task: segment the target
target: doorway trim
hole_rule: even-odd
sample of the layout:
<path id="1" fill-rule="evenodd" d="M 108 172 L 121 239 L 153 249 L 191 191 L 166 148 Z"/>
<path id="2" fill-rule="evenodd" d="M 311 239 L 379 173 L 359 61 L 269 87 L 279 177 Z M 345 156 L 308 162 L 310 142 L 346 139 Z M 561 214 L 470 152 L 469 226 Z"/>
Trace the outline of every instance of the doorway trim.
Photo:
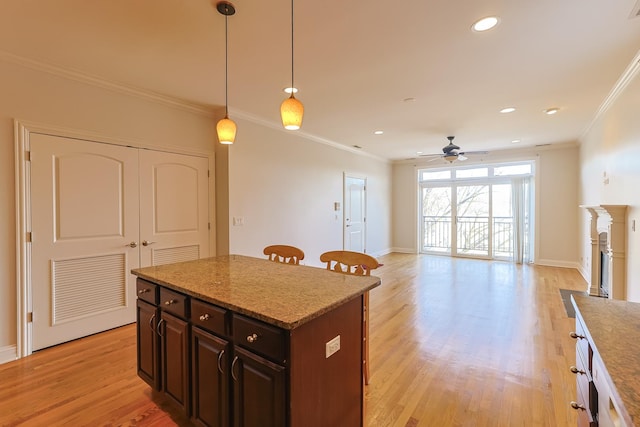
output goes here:
<path id="1" fill-rule="evenodd" d="M 14 119 L 15 194 L 16 216 L 16 360 L 29 355 L 33 353 L 32 338 L 32 322 L 30 317 L 32 312 L 31 253 L 31 231 L 30 147 L 30 134 L 35 133 L 82 140 L 93 142 L 116 145 L 204 157 L 208 159 L 209 171 L 215 166 L 214 152 L 203 152 L 176 147 L 158 147 L 139 141 L 114 138 L 89 132 Z M 211 197 L 211 189 L 215 187 L 215 182 L 209 184 L 209 220 L 215 224 L 214 211 L 214 197 Z M 209 233 L 209 248 L 215 248 L 211 241 L 215 241 L 215 233 Z"/>

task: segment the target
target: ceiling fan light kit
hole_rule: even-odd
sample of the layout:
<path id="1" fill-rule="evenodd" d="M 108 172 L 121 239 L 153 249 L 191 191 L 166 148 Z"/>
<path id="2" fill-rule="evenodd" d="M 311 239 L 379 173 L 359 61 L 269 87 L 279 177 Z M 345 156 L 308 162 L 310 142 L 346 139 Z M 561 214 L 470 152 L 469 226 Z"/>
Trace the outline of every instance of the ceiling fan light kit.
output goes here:
<path id="1" fill-rule="evenodd" d="M 452 163 L 457 160 L 462 161 L 469 159 L 464 155 L 469 155 L 488 154 L 488 151 L 482 151 L 460 152 L 460 147 L 453 143 L 454 136 L 448 136 L 447 138 L 449 142 L 447 145 L 442 148 L 443 154 L 419 154 L 420 157 L 430 157 L 434 160 L 441 158 L 450 163 Z"/>

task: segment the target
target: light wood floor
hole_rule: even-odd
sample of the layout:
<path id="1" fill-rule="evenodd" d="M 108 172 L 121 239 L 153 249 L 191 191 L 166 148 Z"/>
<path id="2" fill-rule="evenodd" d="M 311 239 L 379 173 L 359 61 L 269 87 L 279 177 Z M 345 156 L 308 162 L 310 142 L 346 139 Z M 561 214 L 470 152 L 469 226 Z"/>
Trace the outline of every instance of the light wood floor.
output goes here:
<path id="1" fill-rule="evenodd" d="M 568 402 L 575 399 L 575 379 L 567 367 L 574 364 L 575 344 L 568 334 L 573 330 L 574 320 L 566 316 L 558 289 L 583 289 L 587 286 L 577 271 L 569 269 L 523 266 L 509 263 L 398 254 L 390 254 L 378 259 L 385 265 L 376 271 L 383 284 L 371 292 L 370 339 L 371 380 L 366 390 L 366 425 L 370 427 L 465 426 L 576 426 L 576 417 Z M 38 352 L 29 357 L 0 366 L 0 426 L 182 426 L 186 421 L 170 410 L 136 375 L 135 328 L 131 325 Z"/>

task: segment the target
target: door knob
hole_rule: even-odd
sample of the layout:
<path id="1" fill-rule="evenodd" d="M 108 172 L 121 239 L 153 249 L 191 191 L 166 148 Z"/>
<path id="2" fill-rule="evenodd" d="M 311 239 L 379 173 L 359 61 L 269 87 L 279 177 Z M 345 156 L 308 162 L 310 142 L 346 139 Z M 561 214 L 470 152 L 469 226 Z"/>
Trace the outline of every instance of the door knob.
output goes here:
<path id="1" fill-rule="evenodd" d="M 137 247 L 137 242 L 133 241 L 131 242 L 130 243 L 125 245 L 125 246 L 129 246 L 129 247 L 133 248 Z"/>
<path id="2" fill-rule="evenodd" d="M 142 243 L 143 247 L 144 245 L 145 247 L 155 243 L 157 243 L 152 241 L 143 240 Z"/>

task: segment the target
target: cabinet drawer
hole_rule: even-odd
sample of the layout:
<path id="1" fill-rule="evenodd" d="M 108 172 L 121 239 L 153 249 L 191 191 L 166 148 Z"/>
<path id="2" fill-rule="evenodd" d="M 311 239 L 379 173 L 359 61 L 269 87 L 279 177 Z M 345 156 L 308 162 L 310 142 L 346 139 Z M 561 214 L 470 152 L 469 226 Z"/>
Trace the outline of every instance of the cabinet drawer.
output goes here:
<path id="1" fill-rule="evenodd" d="M 228 336 L 227 319 L 227 310 L 206 302 L 194 299 L 191 299 L 191 316 L 192 324 L 220 336 Z"/>
<path id="2" fill-rule="evenodd" d="M 286 336 L 285 331 L 262 322 L 239 315 L 233 314 L 233 337 L 235 345 L 239 345 L 261 355 L 281 363 L 285 361 L 286 357 Z"/>
<path id="3" fill-rule="evenodd" d="M 139 278 L 136 281 L 136 291 L 138 298 L 150 303 L 154 305 L 158 305 L 158 285 Z"/>
<path id="4" fill-rule="evenodd" d="M 587 363 L 585 370 L 591 375 L 592 367 L 591 363 L 592 357 L 592 351 L 586 334 L 584 325 L 580 321 L 576 316 L 576 331 L 575 331 L 577 335 L 576 340 L 576 353 L 577 351 L 576 360 L 580 355 L 583 361 Z"/>
<path id="5" fill-rule="evenodd" d="M 160 290 L 160 308 L 165 311 L 169 312 L 184 319 L 188 319 L 188 297 L 180 293 L 161 287 Z"/>

